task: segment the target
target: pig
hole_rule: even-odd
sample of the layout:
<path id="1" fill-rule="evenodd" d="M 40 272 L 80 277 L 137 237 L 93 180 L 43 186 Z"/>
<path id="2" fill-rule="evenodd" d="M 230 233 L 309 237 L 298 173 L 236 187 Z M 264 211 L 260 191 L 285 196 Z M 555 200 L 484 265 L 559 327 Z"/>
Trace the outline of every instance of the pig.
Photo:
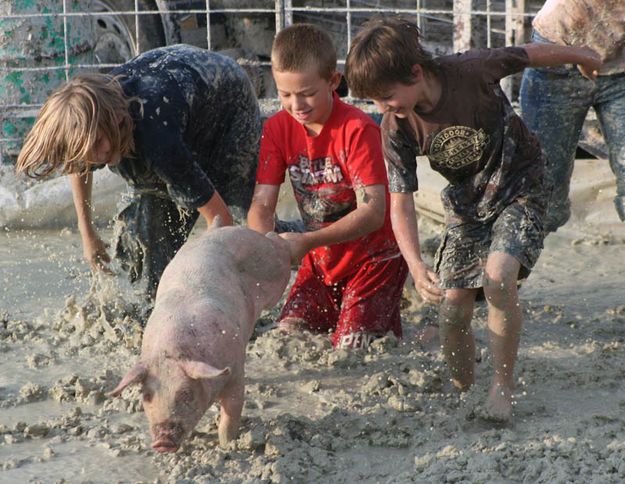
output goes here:
<path id="1" fill-rule="evenodd" d="M 288 244 L 274 232 L 265 235 L 243 227 L 221 227 L 218 219 L 207 232 L 183 245 L 164 271 L 156 293 L 154 307 L 144 331 L 139 362 L 123 378 L 110 395 L 117 396 L 130 384 L 142 384 L 143 409 L 148 417 L 153 449 L 160 452 L 175 452 L 214 401 L 221 405 L 218 433 L 220 446 L 224 446 L 237 437 L 244 400 L 244 364 L 246 347 L 261 311 L 276 305 L 285 289 L 290 277 L 290 256 Z"/>

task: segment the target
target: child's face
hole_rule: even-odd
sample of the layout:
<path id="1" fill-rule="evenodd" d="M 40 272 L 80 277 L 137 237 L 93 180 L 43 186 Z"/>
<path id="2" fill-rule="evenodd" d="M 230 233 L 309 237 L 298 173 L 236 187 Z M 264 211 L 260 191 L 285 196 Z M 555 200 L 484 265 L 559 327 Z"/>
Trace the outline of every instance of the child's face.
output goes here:
<path id="1" fill-rule="evenodd" d="M 93 146 L 90 158 L 93 158 L 89 161 L 95 162 L 97 164 L 105 164 L 113 166 L 118 164 L 121 160 L 121 154 L 113 148 L 109 138 L 102 130 L 98 130 L 96 140 Z"/>
<path id="2" fill-rule="evenodd" d="M 329 80 L 321 77 L 316 66 L 304 71 L 292 72 L 284 72 L 274 71 L 273 75 L 281 102 L 284 109 L 298 122 L 308 129 L 310 134 L 319 134 L 324 124 L 328 119 L 332 110 L 332 99 L 333 91 L 337 88 L 340 78 L 340 73 L 335 72 Z"/>
<path id="3" fill-rule="evenodd" d="M 408 85 L 401 83 L 395 83 L 390 85 L 384 90 L 384 94 L 377 99 L 373 99 L 375 105 L 381 113 L 385 113 L 389 112 L 395 114 L 398 118 L 403 118 L 407 117 L 409 113 L 413 111 L 418 101 L 418 87 L 417 83 Z"/>

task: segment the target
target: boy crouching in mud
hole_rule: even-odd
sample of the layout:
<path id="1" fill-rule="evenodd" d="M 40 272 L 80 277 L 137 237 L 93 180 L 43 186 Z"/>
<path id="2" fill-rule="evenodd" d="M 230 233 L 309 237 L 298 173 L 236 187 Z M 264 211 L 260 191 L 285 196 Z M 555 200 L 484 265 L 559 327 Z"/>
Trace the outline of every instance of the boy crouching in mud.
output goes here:
<path id="1" fill-rule="evenodd" d="M 598 54 L 587 48 L 538 44 L 472 51 L 433 59 L 420 45 L 418 27 L 410 21 L 399 18 L 377 18 L 368 22 L 353 40 L 346 64 L 346 79 L 355 96 L 372 98 L 383 114 L 382 129 L 384 152 L 388 167 L 391 196 L 391 217 L 396 238 L 415 282 L 416 291 L 428 301 L 440 303 L 439 318 L 441 343 L 454 385 L 462 391 L 474 383 L 475 343 L 471 323 L 476 296 L 482 289 L 488 305 L 488 327 L 495 372 L 484 412 L 485 417 L 499 421 L 507 421 L 512 413 L 515 365 L 523 316 L 517 293 L 517 280 L 528 276 L 543 247 L 543 220 L 546 198 L 543 177 L 544 165 L 539 144 L 516 114 L 499 86 L 499 80 L 526 67 L 576 63 L 585 75 L 592 77 L 601 64 Z M 425 265 L 421 259 L 413 193 L 418 189 L 417 162 L 425 159 L 450 182 L 441 194 L 446 214 L 446 229 L 437 254 L 435 272 Z"/>
<path id="2" fill-rule="evenodd" d="M 379 129 L 369 116 L 352 106 L 343 103 L 335 92 L 340 80 L 340 73 L 336 71 L 336 52 L 328 35 L 313 25 L 297 24 L 283 30 L 276 36 L 272 49 L 272 69 L 283 110 L 271 117 L 265 124 L 262 136 L 256 187 L 248 216 L 248 227 L 264 233 L 272 230 L 280 186 L 288 172 L 307 232 L 280 234 L 290 243 L 292 263 L 302 262 L 296 279 L 279 317 L 279 328 L 287 332 L 303 329 L 321 332 L 333 331 L 333 346 L 341 348 L 364 348 L 374 339 L 391 331 L 399 338 L 402 334 L 399 305 L 407 269 L 392 232 L 389 213 L 389 194 Z"/>
<path id="3" fill-rule="evenodd" d="M 251 84 L 245 72 L 233 59 L 195 47 L 179 44 L 147 51 L 115 68 L 108 74 L 80 74 L 54 92 L 44 104 L 18 158 L 16 170 L 35 178 L 42 178 L 57 172 L 70 175 L 74 203 L 85 257 L 95 271 L 111 272 L 108 266 L 111 259 L 91 217 L 93 171 L 105 166 L 128 182 L 128 191 L 122 198 L 121 210 L 115 218 L 114 255 L 136 289 L 151 305 L 163 270 L 187 239 L 197 219 L 201 216 L 210 228 L 215 215 L 228 225 L 245 217 L 252 198 L 261 125 L 258 103 Z"/>

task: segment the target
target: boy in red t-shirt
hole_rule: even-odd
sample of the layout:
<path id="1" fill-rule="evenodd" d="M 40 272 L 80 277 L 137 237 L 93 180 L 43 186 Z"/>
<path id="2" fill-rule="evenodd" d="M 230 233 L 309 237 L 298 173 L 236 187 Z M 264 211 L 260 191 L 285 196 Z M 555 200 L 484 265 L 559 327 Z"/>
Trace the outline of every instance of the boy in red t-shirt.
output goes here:
<path id="1" fill-rule="evenodd" d="M 311 24 L 297 24 L 283 30 L 276 36 L 272 48 L 272 71 L 283 108 L 266 122 L 263 131 L 255 192 L 248 216 L 248 227 L 264 233 L 273 230 L 279 188 L 288 172 L 307 232 L 280 234 L 289 242 L 293 264 L 302 261 L 296 279 L 279 318 L 279 328 L 289 332 L 303 329 L 320 332 L 333 332 L 333 346 L 343 348 L 364 348 L 375 338 L 391 331 L 398 337 L 402 335 L 399 304 L 407 269 L 392 232 L 389 214 L 389 194 L 379 129 L 368 115 L 342 102 L 334 92 L 342 76 L 336 69 L 336 52 L 328 35 Z"/>

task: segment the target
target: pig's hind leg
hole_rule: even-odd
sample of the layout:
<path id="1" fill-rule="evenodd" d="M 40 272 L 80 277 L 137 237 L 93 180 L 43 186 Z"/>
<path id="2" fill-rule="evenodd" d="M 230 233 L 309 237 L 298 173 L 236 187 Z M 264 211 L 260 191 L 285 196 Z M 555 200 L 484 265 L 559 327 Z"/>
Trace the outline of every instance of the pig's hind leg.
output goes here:
<path id="1" fill-rule="evenodd" d="M 225 447 L 229 442 L 237 438 L 238 434 L 244 400 L 244 381 L 243 376 L 235 379 L 222 390 L 220 401 L 221 406 L 219 427 L 218 429 L 219 443 L 221 447 Z"/>

